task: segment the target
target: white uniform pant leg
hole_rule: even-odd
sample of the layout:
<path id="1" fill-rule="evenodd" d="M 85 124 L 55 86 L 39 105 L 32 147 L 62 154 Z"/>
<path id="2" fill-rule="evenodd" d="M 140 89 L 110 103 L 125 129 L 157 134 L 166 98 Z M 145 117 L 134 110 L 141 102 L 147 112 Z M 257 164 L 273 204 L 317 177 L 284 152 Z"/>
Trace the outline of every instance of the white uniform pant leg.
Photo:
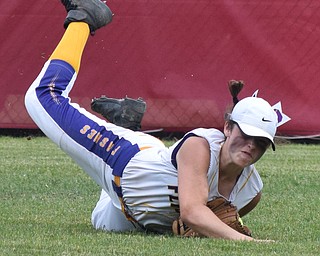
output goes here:
<path id="1" fill-rule="evenodd" d="M 39 75 L 30 87 L 25 96 L 25 103 L 28 113 L 41 130 L 55 143 L 64 151 L 103 189 L 108 193 L 110 199 L 99 201 L 95 210 L 93 221 L 95 226 L 100 227 L 104 225 L 110 229 L 125 230 L 129 228 L 128 222 L 121 210 L 120 202 L 117 194 L 114 190 L 113 178 L 115 174 L 118 176 L 130 160 L 140 149 L 136 142 L 148 136 L 139 136 L 135 133 L 129 130 L 111 124 L 93 115 L 76 104 L 70 103 L 68 96 L 76 78 L 76 74 L 71 66 L 66 62 L 59 60 L 51 60 L 46 63 Z M 104 222 L 101 218 L 105 218 Z M 108 221 L 110 225 L 106 224 Z"/>
<path id="2" fill-rule="evenodd" d="M 80 129 L 89 122 L 98 126 L 98 119 L 77 105 L 70 103 L 68 95 L 72 88 L 76 79 L 76 74 L 71 66 L 65 62 L 57 60 L 47 62 L 38 76 L 27 91 L 25 98 L 25 103 L 28 113 L 37 125 L 44 133 L 48 137 L 72 158 L 98 185 L 108 191 L 113 191 L 111 181 L 108 176 L 111 176 L 112 169 L 103 161 L 102 157 L 89 150 L 89 147 L 93 148 L 95 143 L 90 143 L 90 138 L 88 141 L 88 134 L 82 134 Z M 96 121 L 91 119 L 96 118 Z"/>
<path id="3" fill-rule="evenodd" d="M 64 151 L 74 159 L 96 182 L 99 185 L 108 192 L 106 181 L 109 177 L 104 177 L 108 170 L 113 175 L 119 176 L 124 168 L 134 155 L 140 151 L 140 148 L 157 146 L 162 145 L 160 141 L 149 135 L 141 133 L 137 133 L 109 123 L 88 112 L 77 104 L 71 103 L 68 95 L 72 88 L 76 78 L 76 74 L 71 66 L 66 62 L 59 60 L 51 60 L 46 63 L 39 75 L 30 87 L 25 96 L 25 103 L 28 113 L 41 130 L 55 143 Z"/>
<path id="4" fill-rule="evenodd" d="M 140 230 L 139 226 L 135 225 L 126 218 L 122 211 L 114 206 L 108 194 L 102 189 L 100 198 L 95 207 L 92 213 L 91 221 L 95 229 L 99 229 L 107 231 L 129 231 Z"/>

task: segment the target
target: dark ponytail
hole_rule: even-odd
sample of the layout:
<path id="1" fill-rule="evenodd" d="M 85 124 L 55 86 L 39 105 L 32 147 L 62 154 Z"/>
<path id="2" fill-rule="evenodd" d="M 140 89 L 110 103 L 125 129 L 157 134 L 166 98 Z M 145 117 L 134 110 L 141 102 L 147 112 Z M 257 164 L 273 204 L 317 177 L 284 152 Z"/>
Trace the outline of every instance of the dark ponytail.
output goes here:
<path id="1" fill-rule="evenodd" d="M 233 101 L 233 105 L 232 107 L 230 106 L 228 107 L 225 113 L 225 119 L 226 121 L 230 121 L 230 114 L 232 111 L 234 107 L 239 101 L 238 97 L 237 97 L 240 92 L 243 88 L 244 84 L 244 82 L 240 80 L 239 81 L 235 80 L 230 80 L 228 83 L 229 90 L 232 96 Z"/>
<path id="2" fill-rule="evenodd" d="M 228 83 L 229 90 L 233 98 L 233 104 L 234 106 L 239 102 L 238 97 L 237 97 L 240 92 L 243 88 L 244 84 L 244 82 L 240 80 L 238 81 L 234 80 L 230 80 Z"/>

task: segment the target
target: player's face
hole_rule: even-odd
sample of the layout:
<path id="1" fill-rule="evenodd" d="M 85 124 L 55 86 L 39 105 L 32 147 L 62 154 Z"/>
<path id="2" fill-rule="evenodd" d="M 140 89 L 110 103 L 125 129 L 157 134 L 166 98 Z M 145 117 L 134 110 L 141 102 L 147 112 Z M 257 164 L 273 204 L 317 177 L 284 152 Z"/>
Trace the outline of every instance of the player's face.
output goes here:
<path id="1" fill-rule="evenodd" d="M 249 165 L 254 163 L 259 160 L 271 143 L 267 138 L 261 137 L 255 137 L 249 136 L 243 133 L 237 124 L 234 124 L 233 129 L 228 129 L 227 134 L 226 145 L 228 148 L 229 155 L 233 163 L 243 168 Z"/>

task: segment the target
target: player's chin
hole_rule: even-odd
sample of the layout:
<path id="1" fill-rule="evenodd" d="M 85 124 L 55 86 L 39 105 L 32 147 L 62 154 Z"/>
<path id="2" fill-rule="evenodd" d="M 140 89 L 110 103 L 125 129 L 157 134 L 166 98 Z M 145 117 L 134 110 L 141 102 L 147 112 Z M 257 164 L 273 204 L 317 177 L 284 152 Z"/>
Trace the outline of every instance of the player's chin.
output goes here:
<path id="1" fill-rule="evenodd" d="M 245 167 L 252 164 L 253 162 L 254 164 L 254 159 L 252 155 L 245 152 L 240 152 L 239 157 L 237 159 L 237 164 L 242 167 Z"/>

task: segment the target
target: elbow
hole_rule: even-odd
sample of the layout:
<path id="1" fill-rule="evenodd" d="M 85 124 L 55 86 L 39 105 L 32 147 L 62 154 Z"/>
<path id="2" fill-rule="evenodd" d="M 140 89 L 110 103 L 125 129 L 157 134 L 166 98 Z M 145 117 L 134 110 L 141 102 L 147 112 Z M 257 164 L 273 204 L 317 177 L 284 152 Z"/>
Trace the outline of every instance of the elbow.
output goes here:
<path id="1" fill-rule="evenodd" d="M 184 223 L 188 226 L 191 227 L 195 225 L 196 225 L 197 215 L 196 211 L 193 210 L 193 207 L 185 207 L 184 209 L 180 209 L 180 217 L 183 222 Z"/>

